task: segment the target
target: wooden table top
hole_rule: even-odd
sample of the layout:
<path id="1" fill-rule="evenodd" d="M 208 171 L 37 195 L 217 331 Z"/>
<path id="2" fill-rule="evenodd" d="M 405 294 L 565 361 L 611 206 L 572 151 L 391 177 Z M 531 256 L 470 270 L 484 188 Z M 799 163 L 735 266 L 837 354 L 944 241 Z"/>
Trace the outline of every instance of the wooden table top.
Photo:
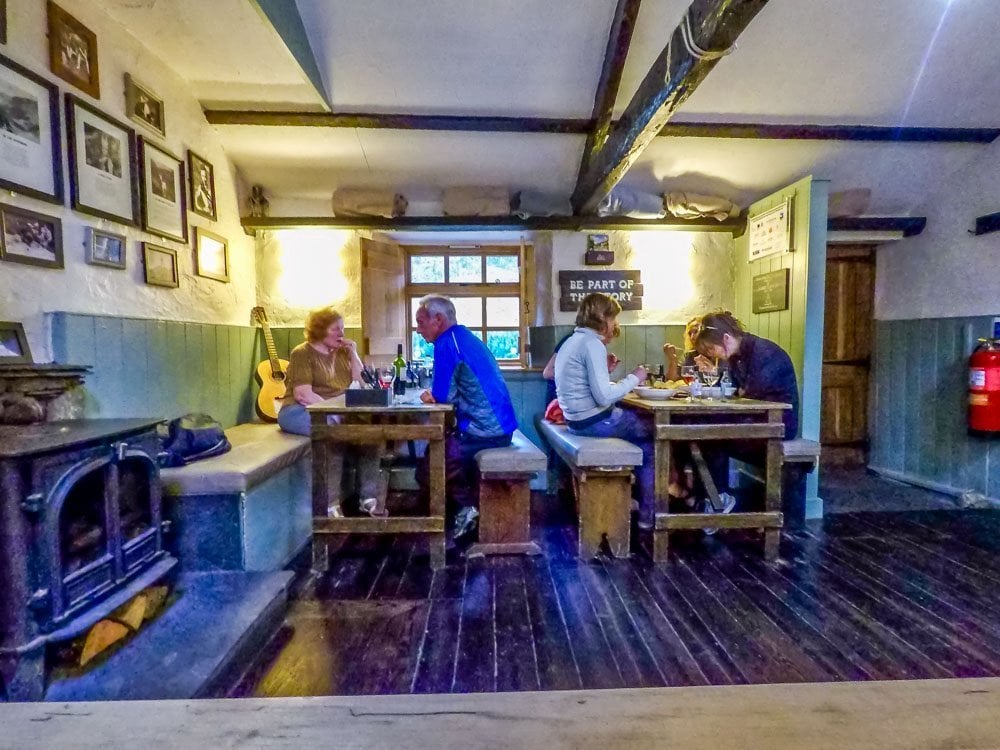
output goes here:
<path id="1" fill-rule="evenodd" d="M 623 403 L 639 408 L 651 411 L 667 411 L 694 414 L 729 414 L 741 412 L 764 412 L 777 409 L 784 410 L 792 408 L 790 404 L 757 400 L 744 398 L 735 398 L 723 401 L 719 399 L 696 399 L 689 403 L 686 398 L 682 399 L 673 398 L 662 400 L 643 399 L 631 393 L 623 399 Z"/>
<path id="2" fill-rule="evenodd" d="M 120 747 L 194 748 L 265 748 L 340 747 L 349 749 L 435 747 L 445 750 L 517 750 L 542 747 L 605 750 L 611 746 L 640 750 L 674 747 L 690 750 L 847 750 L 877 748 L 881 750 L 996 749 L 1000 735 L 1000 678 L 831 683 L 441 695 L 406 695 L 67 703 L 0 703 L 0 747 L 97 749 Z"/>
<path id="3" fill-rule="evenodd" d="M 343 394 L 305 407 L 308 412 L 317 412 L 331 414 L 423 414 L 441 412 L 450 412 L 454 407 L 450 404 L 429 404 L 408 402 L 386 406 L 347 406 Z"/>

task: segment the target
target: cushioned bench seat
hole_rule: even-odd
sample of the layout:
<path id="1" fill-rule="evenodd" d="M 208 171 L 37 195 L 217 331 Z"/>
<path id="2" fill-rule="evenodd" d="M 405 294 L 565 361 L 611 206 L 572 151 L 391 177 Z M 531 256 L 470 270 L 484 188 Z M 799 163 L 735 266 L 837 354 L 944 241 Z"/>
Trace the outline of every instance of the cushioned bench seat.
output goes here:
<path id="1" fill-rule="evenodd" d="M 310 439 L 285 433 L 273 424 L 247 423 L 225 430 L 233 449 L 225 454 L 179 467 L 161 469 L 161 481 L 165 516 L 173 524 L 167 541 L 186 570 L 276 570 L 287 566 L 312 539 Z"/>
<path id="2" fill-rule="evenodd" d="M 572 467 L 585 468 L 633 467 L 642 465 L 643 458 L 641 449 L 628 441 L 617 438 L 600 438 L 575 435 L 564 425 L 556 425 L 543 420 L 539 428 L 557 454 Z"/>
<path id="3" fill-rule="evenodd" d="M 524 434 L 516 430 L 509 446 L 482 450 L 475 455 L 480 475 L 479 495 L 480 503 L 480 530 L 478 543 L 469 550 L 469 556 L 500 554 L 540 554 L 541 550 L 530 538 L 530 483 L 536 474 L 546 471 L 548 462 L 545 453 L 531 442 Z"/>
<path id="4" fill-rule="evenodd" d="M 821 446 L 819 442 L 812 440 L 800 438 L 789 440 L 784 440 L 781 445 L 782 456 L 784 457 L 784 462 L 799 462 L 808 463 L 817 461 L 821 453 Z"/>
<path id="5" fill-rule="evenodd" d="M 592 557 L 600 551 L 606 551 L 617 557 L 628 556 L 630 549 L 630 529 L 631 487 L 634 467 L 642 465 L 643 457 L 641 449 L 628 441 L 616 438 L 598 438 L 575 435 L 565 426 L 543 421 L 539 425 L 539 431 L 573 473 L 574 491 L 578 506 L 579 528 L 578 554 L 582 558 Z"/>
<path id="6" fill-rule="evenodd" d="M 273 424 L 247 423 L 227 429 L 226 434 L 232 445 L 232 450 L 222 455 L 180 467 L 161 469 L 161 484 L 165 496 L 222 494 L 246 492 L 310 454 L 310 441 L 307 437 L 285 433 Z"/>

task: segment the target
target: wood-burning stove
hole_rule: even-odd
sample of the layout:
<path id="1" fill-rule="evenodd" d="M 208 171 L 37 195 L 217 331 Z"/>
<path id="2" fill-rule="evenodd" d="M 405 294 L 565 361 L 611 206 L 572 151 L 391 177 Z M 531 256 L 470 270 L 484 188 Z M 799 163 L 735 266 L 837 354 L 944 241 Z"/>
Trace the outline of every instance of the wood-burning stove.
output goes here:
<path id="1" fill-rule="evenodd" d="M 159 480 L 155 458 L 158 448 L 155 420 L 126 420 L 77 420 L 20 426 L 0 426 L 0 695 L 10 700 L 38 700 L 44 694 L 46 646 L 78 636 L 144 588 L 166 577 L 177 562 L 163 550 Z"/>

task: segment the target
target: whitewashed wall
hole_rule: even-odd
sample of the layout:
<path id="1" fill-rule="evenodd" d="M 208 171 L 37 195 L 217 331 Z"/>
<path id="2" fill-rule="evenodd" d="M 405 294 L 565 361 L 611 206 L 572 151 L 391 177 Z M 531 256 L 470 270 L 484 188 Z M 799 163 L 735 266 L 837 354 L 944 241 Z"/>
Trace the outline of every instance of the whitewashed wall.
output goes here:
<path id="1" fill-rule="evenodd" d="M 44 0 L 8 0 L 8 45 L 0 45 L 0 52 L 57 84 L 62 92 L 70 91 L 97 106 L 103 112 L 126 122 L 124 111 L 123 75 L 128 71 L 165 100 L 166 139 L 133 127 L 185 160 L 188 147 L 214 163 L 219 221 L 212 222 L 189 212 L 188 221 L 229 238 L 232 283 L 226 284 L 194 276 L 192 246 L 162 240 L 138 230 L 69 210 L 68 172 L 63 145 L 63 174 L 66 187 L 66 208 L 4 192 L 0 201 L 62 218 L 65 270 L 54 270 L 0 262 L 0 320 L 23 321 L 35 361 L 48 361 L 52 354 L 44 314 L 53 310 L 231 324 L 249 324 L 249 310 L 255 303 L 255 275 L 253 241 L 239 227 L 236 175 L 217 138 L 183 81 L 123 28 L 104 14 L 99 3 L 92 0 L 60 0 L 60 5 L 98 35 L 101 98 L 98 102 L 50 73 L 48 63 L 46 5 Z M 143 239 L 177 249 L 181 276 L 179 289 L 154 288 L 143 283 L 140 244 Z M 128 239 L 126 272 L 93 266 L 84 263 L 84 243 L 90 226 L 126 234 Z"/>
<path id="2" fill-rule="evenodd" d="M 945 180 L 934 194 L 915 214 L 927 216 L 927 227 L 921 235 L 878 248 L 877 257 L 876 296 L 875 318 L 882 320 L 945 318 L 985 315 L 1000 315 L 1000 232 L 977 237 L 969 234 L 978 216 L 1000 211 L 1000 139 L 989 147 L 973 165 Z"/>

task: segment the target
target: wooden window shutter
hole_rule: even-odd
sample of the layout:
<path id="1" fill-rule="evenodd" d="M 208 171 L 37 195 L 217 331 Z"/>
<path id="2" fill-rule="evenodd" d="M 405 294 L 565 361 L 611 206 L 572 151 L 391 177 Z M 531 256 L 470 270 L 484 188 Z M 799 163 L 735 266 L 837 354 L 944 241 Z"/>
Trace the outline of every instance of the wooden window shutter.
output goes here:
<path id="1" fill-rule="evenodd" d="M 362 265 L 362 332 L 365 355 L 370 357 L 395 356 L 398 344 L 403 343 L 405 347 L 408 330 L 408 313 L 405 295 L 405 256 L 401 247 L 393 243 L 361 239 Z"/>

